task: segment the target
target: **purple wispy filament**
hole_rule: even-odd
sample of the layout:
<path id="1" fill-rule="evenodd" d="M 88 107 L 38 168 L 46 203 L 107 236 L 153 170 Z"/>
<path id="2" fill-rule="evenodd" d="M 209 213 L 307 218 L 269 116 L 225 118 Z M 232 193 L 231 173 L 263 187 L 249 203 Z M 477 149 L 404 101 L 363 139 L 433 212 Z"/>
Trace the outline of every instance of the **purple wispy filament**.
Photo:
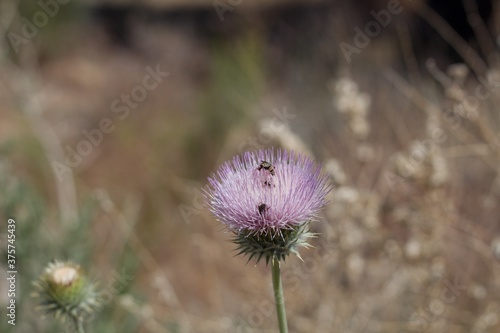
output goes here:
<path id="1" fill-rule="evenodd" d="M 223 164 L 214 175 L 208 179 L 209 184 L 205 192 L 210 210 L 217 219 L 234 231 L 246 231 L 252 233 L 280 233 L 280 230 L 289 229 L 307 222 L 316 220 L 319 211 L 327 203 L 325 197 L 331 188 L 326 175 L 322 173 L 320 167 L 309 157 L 284 150 L 278 150 L 275 154 L 272 148 L 255 152 L 246 152 Z M 270 162 L 275 171 L 260 167 L 262 161 Z"/>

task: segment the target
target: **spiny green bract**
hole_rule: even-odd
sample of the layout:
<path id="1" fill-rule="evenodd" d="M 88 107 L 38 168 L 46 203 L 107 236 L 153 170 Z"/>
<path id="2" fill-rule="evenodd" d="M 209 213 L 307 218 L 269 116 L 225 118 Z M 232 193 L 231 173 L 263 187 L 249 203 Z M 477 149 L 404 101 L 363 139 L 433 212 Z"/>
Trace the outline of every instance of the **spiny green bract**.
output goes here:
<path id="1" fill-rule="evenodd" d="M 264 234 L 253 233 L 242 231 L 236 233 L 232 241 L 238 245 L 237 251 L 237 255 L 248 255 L 248 261 L 255 259 L 257 264 L 264 257 L 266 261 L 266 266 L 272 259 L 283 260 L 283 262 L 290 253 L 294 254 L 302 260 L 298 251 L 300 247 L 310 248 L 308 241 L 309 238 L 315 237 L 315 234 L 310 232 L 307 228 L 307 223 L 288 229 L 282 230 L 277 234 L 268 233 Z"/>

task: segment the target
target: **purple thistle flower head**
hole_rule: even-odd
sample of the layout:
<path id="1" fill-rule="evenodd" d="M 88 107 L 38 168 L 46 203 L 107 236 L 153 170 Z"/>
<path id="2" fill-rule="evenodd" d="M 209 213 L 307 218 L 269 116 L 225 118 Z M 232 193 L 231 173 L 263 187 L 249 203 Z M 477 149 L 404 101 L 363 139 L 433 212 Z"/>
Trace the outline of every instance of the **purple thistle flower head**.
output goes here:
<path id="1" fill-rule="evenodd" d="M 328 176 L 321 172 L 321 168 L 309 157 L 284 150 L 278 150 L 275 155 L 273 148 L 254 152 L 247 152 L 234 158 L 230 161 L 224 163 L 212 177 L 208 178 L 209 185 L 205 190 L 205 194 L 209 208 L 216 219 L 225 225 L 237 235 L 235 242 L 241 245 L 241 240 L 238 235 L 248 238 L 249 235 L 257 237 L 256 242 L 260 239 L 272 242 L 274 238 L 284 239 L 284 232 L 301 230 L 301 234 L 292 237 L 295 244 L 306 231 L 303 226 L 308 222 L 317 220 L 318 213 L 327 203 L 325 198 L 331 187 Z M 282 244 L 290 250 L 290 243 Z M 311 237 L 310 232 L 305 238 Z M 250 252 L 245 249 L 241 252 Z"/>

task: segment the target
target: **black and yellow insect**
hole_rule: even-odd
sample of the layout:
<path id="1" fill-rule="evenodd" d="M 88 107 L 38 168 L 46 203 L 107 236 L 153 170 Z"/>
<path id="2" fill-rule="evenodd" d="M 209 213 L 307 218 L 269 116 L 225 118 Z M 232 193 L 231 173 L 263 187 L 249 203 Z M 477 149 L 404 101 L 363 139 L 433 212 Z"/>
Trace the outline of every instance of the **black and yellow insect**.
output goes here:
<path id="1" fill-rule="evenodd" d="M 260 171 L 262 169 L 268 170 L 271 175 L 273 176 L 275 175 L 275 171 L 274 166 L 270 163 L 266 161 L 262 160 L 261 163 L 257 169 L 258 170 Z"/>

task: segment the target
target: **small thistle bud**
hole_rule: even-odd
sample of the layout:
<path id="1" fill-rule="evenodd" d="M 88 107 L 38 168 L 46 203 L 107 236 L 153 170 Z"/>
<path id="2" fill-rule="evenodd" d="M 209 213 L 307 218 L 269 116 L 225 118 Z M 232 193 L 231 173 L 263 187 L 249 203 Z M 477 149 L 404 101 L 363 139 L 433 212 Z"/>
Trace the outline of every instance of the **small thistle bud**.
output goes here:
<path id="1" fill-rule="evenodd" d="M 31 296 L 39 300 L 39 304 L 38 309 L 42 311 L 46 314 L 52 314 L 59 320 L 64 323 L 70 321 L 80 326 L 86 317 L 88 317 L 98 306 L 98 295 L 96 291 L 95 285 L 84 276 L 80 267 L 74 263 L 66 262 L 54 261 L 47 266 L 37 281 L 33 283 L 35 289 Z"/>
<path id="2" fill-rule="evenodd" d="M 248 152 L 222 165 L 216 173 L 209 180 L 209 185 L 205 192 L 207 203 L 214 216 L 234 233 L 233 242 L 238 245 L 239 254 L 247 255 L 258 262 L 264 257 L 267 264 L 272 260 L 284 260 L 290 253 L 300 256 L 297 250 L 301 247 L 308 247 L 308 240 L 315 235 L 309 231 L 308 223 L 317 219 L 317 214 L 327 203 L 325 196 L 330 191 L 329 176 L 321 172 L 320 167 L 314 164 L 313 160 L 301 154 L 279 150 L 275 156 L 273 149 Z"/>

